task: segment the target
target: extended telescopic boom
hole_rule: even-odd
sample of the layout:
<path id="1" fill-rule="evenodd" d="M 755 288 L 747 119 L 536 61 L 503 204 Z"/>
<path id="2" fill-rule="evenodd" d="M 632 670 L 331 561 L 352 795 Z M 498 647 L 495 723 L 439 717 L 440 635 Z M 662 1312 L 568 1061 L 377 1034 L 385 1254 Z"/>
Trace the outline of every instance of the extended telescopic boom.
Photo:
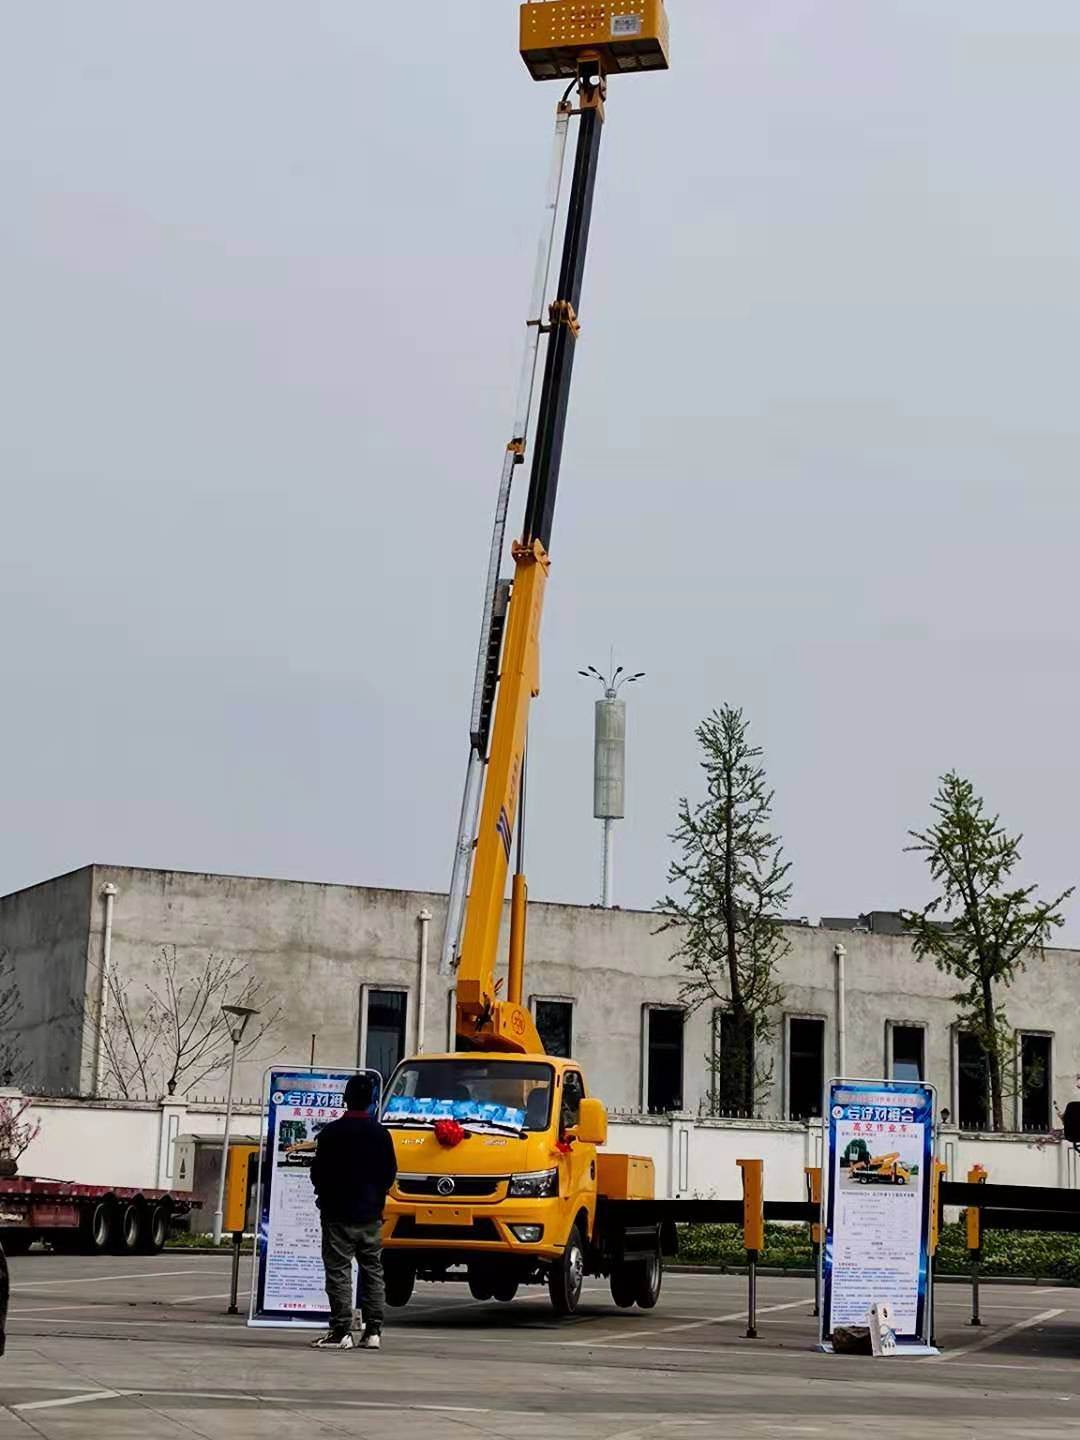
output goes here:
<path id="1" fill-rule="evenodd" d="M 499 997 L 495 974 L 511 850 L 522 792 L 529 707 L 539 690 L 539 636 L 575 351 L 580 330 L 578 317 L 604 117 L 606 71 L 666 68 L 667 25 L 661 0 L 641 0 L 642 15 L 625 14 L 623 5 L 600 3 L 584 22 L 577 6 L 556 1 L 522 5 L 522 54 L 536 79 L 572 78 L 568 92 L 576 88 L 579 125 L 558 282 L 548 313 L 547 343 L 530 478 L 521 537 L 512 547 L 514 567 L 500 661 L 498 638 L 499 586 L 492 587 L 485 623 L 488 638 L 485 689 L 489 696 L 498 684 L 462 941 L 457 963 L 456 1032 L 461 1047 L 542 1054 L 543 1048 L 530 1013 L 523 1003 L 525 883 L 523 874 L 513 876 L 509 976 L 506 997 Z M 452 945 L 453 885 L 447 939 Z M 470 805 L 467 781 L 463 818 Z"/>

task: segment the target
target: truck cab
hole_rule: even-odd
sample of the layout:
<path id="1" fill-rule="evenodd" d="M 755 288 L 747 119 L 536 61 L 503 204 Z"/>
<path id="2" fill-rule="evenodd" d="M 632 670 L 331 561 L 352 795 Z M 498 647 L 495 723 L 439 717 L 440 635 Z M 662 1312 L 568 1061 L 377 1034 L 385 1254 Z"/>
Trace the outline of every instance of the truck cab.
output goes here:
<path id="1" fill-rule="evenodd" d="M 615 1273 L 596 1219 L 600 1196 L 626 1196 L 628 1165 L 597 1153 L 606 1142 L 606 1114 L 601 1102 L 587 1095 L 583 1074 L 575 1061 L 539 1054 L 466 1052 L 406 1058 L 395 1072 L 385 1093 L 381 1118 L 393 1135 L 399 1173 L 387 1201 L 383 1237 L 388 1303 L 406 1304 L 417 1277 L 440 1281 L 465 1276 L 475 1299 L 512 1301 L 520 1285 L 546 1282 L 555 1311 L 571 1315 L 578 1307 L 585 1273 Z M 659 1248 L 633 1266 L 634 1304 L 660 1292 Z M 641 1159 L 633 1176 L 636 1190 L 652 1192 L 652 1163 Z"/>

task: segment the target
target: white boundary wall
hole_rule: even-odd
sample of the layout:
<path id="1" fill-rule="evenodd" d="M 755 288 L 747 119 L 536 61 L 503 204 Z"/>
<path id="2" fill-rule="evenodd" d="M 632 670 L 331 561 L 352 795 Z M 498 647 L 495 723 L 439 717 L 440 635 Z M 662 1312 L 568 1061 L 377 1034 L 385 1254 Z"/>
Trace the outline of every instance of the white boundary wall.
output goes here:
<path id="1" fill-rule="evenodd" d="M 187 1102 L 175 1097 L 156 1103 L 33 1098 L 28 1117 L 41 1123 L 41 1132 L 19 1163 L 20 1174 L 85 1183 L 168 1189 L 173 1186 L 174 1141 L 182 1134 L 220 1135 L 224 1127 L 224 1104 Z M 778 1200 L 805 1199 L 804 1167 L 821 1164 L 821 1135 L 819 1126 L 783 1122 L 695 1120 L 689 1116 L 662 1117 L 614 1115 L 609 1120 L 609 1150 L 649 1156 L 655 1163 L 657 1196 L 733 1199 L 742 1195 L 738 1158 L 764 1158 L 766 1198 Z M 948 1166 L 948 1178 L 962 1180 L 976 1162 L 988 1168 L 990 1182 L 1079 1187 L 1080 1158 L 1069 1146 L 1054 1142 L 1041 1147 L 1024 1135 L 967 1135 L 952 1129 L 940 1133 L 938 1153 Z M 245 1103 L 234 1107 L 234 1134 L 257 1133 L 261 1117 L 260 1107 Z M 23 1098 L 13 1091 L 0 1091 L 0 1095 Z"/>

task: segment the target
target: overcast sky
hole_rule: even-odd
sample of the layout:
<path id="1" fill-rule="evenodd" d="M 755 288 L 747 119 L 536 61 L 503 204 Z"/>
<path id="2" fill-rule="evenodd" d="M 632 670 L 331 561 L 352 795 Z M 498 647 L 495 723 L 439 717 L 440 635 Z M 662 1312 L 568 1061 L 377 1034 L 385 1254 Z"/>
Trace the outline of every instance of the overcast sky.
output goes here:
<path id="1" fill-rule="evenodd" d="M 531 81 L 516 54 L 516 0 L 288 3 L 284 0 L 42 0 L 7 6 L 0 69 L 0 428 L 3 789 L 0 892 L 94 861 L 406 887 L 446 888 L 459 797 L 488 530 L 510 415 L 557 90 Z M 630 694 L 628 815 L 617 831 L 616 899 L 647 907 L 662 893 L 676 796 L 698 784 L 693 726 L 713 705 L 742 704 L 764 749 L 795 880 L 792 914 L 848 913 L 920 901 L 923 865 L 901 849 L 946 767 L 965 770 L 1025 840 L 1025 876 L 1058 888 L 1080 877 L 1075 823 L 1080 700 L 1076 650 L 1080 220 L 1074 145 L 1080 126 L 1080 10 L 1074 0 L 670 0 L 673 72 L 612 80 L 560 493 L 530 762 L 529 869 L 533 897 L 590 903 L 599 891 L 599 830 L 590 813 L 592 691 L 576 670 L 615 657 L 649 677 Z"/>

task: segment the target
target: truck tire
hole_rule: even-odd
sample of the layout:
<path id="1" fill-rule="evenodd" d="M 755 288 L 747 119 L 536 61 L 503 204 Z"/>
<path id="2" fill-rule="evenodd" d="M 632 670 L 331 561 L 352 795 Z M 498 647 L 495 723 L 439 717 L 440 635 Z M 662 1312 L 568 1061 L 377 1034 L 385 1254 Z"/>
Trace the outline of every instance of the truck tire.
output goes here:
<path id="1" fill-rule="evenodd" d="M 123 1204 L 119 1212 L 118 1222 L 115 1228 L 115 1249 L 118 1254 L 132 1255 L 140 1252 L 144 1226 L 143 1215 L 143 1207 L 135 1201 Z"/>
<path id="2" fill-rule="evenodd" d="M 417 1272 L 413 1266 L 395 1256 L 384 1253 L 383 1261 L 386 1305 L 395 1308 L 402 1308 L 407 1305 L 413 1294 Z"/>
<path id="3" fill-rule="evenodd" d="M 623 1262 L 613 1267 L 610 1278 L 610 1287 L 613 1301 L 619 1308 L 626 1309 L 632 1308 L 636 1302 L 638 1287 L 638 1266 Z"/>
<path id="4" fill-rule="evenodd" d="M 167 1204 L 160 1203 L 152 1207 L 146 1207 L 142 1212 L 141 1219 L 139 1253 L 154 1255 L 162 1252 L 169 1234 L 170 1210 Z"/>
<path id="5" fill-rule="evenodd" d="M 663 1274 L 663 1263 L 660 1251 L 635 1268 L 637 1272 L 636 1277 L 637 1286 L 634 1299 L 640 1309 L 651 1309 L 655 1307 L 660 1296 Z"/>
<path id="6" fill-rule="evenodd" d="M 513 1275 L 496 1278 L 492 1287 L 492 1298 L 502 1303 L 510 1303 L 515 1299 L 519 1286 L 518 1280 Z"/>
<path id="7" fill-rule="evenodd" d="M 89 1205 L 83 1215 L 79 1229 L 79 1249 L 85 1253 L 96 1254 L 104 1254 L 113 1248 L 113 1238 L 116 1230 L 117 1216 L 114 1204 L 109 1200 L 99 1200 Z"/>
<path id="8" fill-rule="evenodd" d="M 575 1223 L 571 1230 L 562 1254 L 551 1266 L 548 1279 L 549 1294 L 554 1311 L 561 1316 L 569 1316 L 577 1311 L 583 1287 L 585 1259 L 584 1245 L 579 1226 Z"/>
<path id="9" fill-rule="evenodd" d="M 470 1293 L 475 1300 L 482 1303 L 490 1301 L 494 1294 L 494 1286 L 493 1275 L 488 1267 L 474 1264 L 468 1267 L 468 1286 Z"/>

